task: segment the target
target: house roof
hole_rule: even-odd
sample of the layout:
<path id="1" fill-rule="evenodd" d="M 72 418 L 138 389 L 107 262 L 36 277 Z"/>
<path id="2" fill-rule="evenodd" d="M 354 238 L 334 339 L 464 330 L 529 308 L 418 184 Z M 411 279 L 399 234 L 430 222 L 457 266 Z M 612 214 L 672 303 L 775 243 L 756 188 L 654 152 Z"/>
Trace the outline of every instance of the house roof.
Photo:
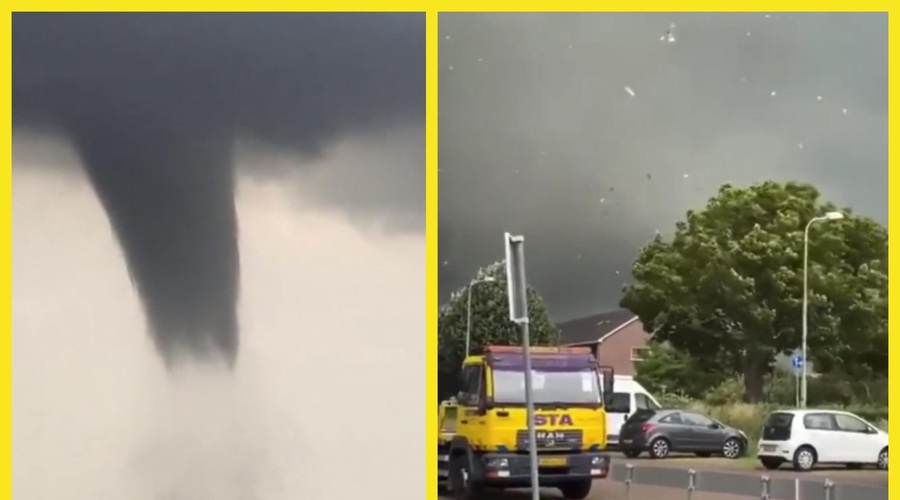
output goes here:
<path id="1" fill-rule="evenodd" d="M 617 310 L 562 322 L 556 325 L 560 335 L 561 345 L 593 343 L 604 340 L 638 319 L 632 312 L 624 309 Z"/>

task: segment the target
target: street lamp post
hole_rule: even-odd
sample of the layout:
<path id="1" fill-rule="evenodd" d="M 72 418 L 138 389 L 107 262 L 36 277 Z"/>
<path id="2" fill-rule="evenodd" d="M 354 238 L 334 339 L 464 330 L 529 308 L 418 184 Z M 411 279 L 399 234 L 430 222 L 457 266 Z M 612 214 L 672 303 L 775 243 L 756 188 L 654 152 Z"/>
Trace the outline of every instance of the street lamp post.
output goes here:
<path id="1" fill-rule="evenodd" d="M 831 211 L 822 216 L 812 218 L 805 227 L 804 236 L 803 275 L 802 314 L 802 368 L 800 394 L 800 407 L 805 409 L 807 398 L 807 377 L 808 373 L 807 352 L 808 326 L 808 249 L 809 231 L 812 224 L 819 221 L 834 220 L 838 220 L 844 217 L 843 213 L 838 211 Z"/>
<path id="2" fill-rule="evenodd" d="M 478 283 L 487 283 L 497 281 L 492 276 L 485 276 L 484 278 L 471 281 L 467 288 L 467 323 L 465 345 L 465 349 L 466 357 L 468 357 L 470 350 L 470 343 L 472 323 L 471 305 L 472 303 L 472 290 Z"/>

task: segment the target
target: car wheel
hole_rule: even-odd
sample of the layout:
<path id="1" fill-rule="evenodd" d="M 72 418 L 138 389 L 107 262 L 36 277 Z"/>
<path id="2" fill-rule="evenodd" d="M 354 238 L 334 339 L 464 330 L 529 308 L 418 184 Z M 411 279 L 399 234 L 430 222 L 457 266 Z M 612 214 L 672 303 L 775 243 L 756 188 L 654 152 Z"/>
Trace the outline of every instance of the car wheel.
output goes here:
<path id="1" fill-rule="evenodd" d="M 886 447 L 879 453 L 877 463 L 877 467 L 882 470 L 888 470 L 888 448 Z"/>
<path id="2" fill-rule="evenodd" d="M 571 500 L 582 500 L 588 497 L 590 493 L 592 485 L 592 481 L 588 479 L 576 482 L 561 484 L 559 488 L 564 498 Z"/>
<path id="3" fill-rule="evenodd" d="M 782 464 L 783 460 L 779 458 L 769 457 L 761 457 L 760 461 L 764 468 L 768 470 L 775 470 L 779 468 Z"/>
<path id="4" fill-rule="evenodd" d="M 722 453 L 725 458 L 732 459 L 737 459 L 742 455 L 743 451 L 743 446 L 742 442 L 738 439 L 734 438 L 729 438 L 724 442 L 722 449 Z"/>
<path id="5" fill-rule="evenodd" d="M 650 444 L 650 457 L 658 459 L 662 459 L 666 458 L 669 454 L 670 450 L 670 445 L 668 441 L 664 438 L 655 438 Z"/>
<path id="6" fill-rule="evenodd" d="M 641 454 L 641 450 L 623 450 L 623 455 L 628 458 L 636 458 Z"/>
<path id="7" fill-rule="evenodd" d="M 803 446 L 798 449 L 795 452 L 793 460 L 793 465 L 796 470 L 801 471 L 808 471 L 812 469 L 816 462 L 817 458 L 815 450 L 808 446 Z"/>

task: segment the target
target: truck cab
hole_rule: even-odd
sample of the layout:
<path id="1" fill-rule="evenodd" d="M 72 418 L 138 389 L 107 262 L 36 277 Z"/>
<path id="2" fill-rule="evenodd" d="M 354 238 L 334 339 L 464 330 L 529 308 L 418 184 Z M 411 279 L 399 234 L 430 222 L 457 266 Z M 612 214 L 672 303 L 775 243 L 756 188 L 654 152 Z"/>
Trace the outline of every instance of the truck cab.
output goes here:
<path id="1" fill-rule="evenodd" d="M 482 353 L 466 357 L 461 372 L 461 389 L 454 402 L 443 402 L 440 412 L 439 470 L 454 498 L 472 500 L 482 497 L 488 488 L 530 487 L 530 463 L 524 379 L 524 351 L 518 346 L 488 346 Z M 610 465 L 609 456 L 604 452 L 607 442 L 605 395 L 612 394 L 613 375 L 601 376 L 594 356 L 588 348 L 536 348 L 530 349 L 539 479 L 541 487 L 557 487 L 565 498 L 582 499 L 588 497 L 593 480 L 607 477 Z M 455 413 L 452 430 L 448 413 Z"/>

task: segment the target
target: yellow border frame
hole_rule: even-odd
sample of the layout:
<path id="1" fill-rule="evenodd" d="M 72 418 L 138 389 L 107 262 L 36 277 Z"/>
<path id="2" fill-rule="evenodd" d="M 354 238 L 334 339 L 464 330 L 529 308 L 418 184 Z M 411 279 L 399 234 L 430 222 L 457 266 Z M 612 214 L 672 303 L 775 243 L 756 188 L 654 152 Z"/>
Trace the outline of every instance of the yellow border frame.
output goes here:
<path id="1" fill-rule="evenodd" d="M 889 259 L 895 259 L 900 257 L 900 250 L 893 240 L 890 221 L 899 219 L 893 214 L 900 212 L 900 200 L 892 197 L 890 193 L 899 191 L 893 186 L 900 181 L 900 176 L 893 175 L 894 166 L 897 162 L 898 156 L 893 154 L 892 145 L 899 137 L 900 127 L 895 125 L 898 115 L 897 101 L 893 99 L 891 89 L 898 80 L 898 71 L 900 65 L 897 61 L 897 56 L 900 52 L 900 36 L 897 29 L 897 21 L 891 14 L 888 7 L 888 63 L 888 77 L 889 81 L 888 92 L 888 182 L 889 203 L 888 210 L 889 219 L 888 223 L 889 235 Z M 889 311 L 894 309 L 900 310 L 900 290 L 895 292 L 892 285 L 899 282 L 892 277 L 898 272 L 889 268 Z M 897 403 L 900 394 L 894 394 L 900 385 L 893 383 L 894 375 L 900 372 L 894 371 L 889 361 L 889 414 L 892 413 L 893 403 Z M 889 492 L 892 484 L 897 485 L 900 472 L 896 469 L 889 469 L 888 476 Z M 893 420 L 889 415 L 889 435 L 897 435 L 900 430 L 900 422 Z M 895 327 L 900 327 L 900 316 L 894 316 L 889 312 L 889 331 L 894 331 Z M 893 355 L 900 343 L 894 343 L 889 341 L 889 357 Z M 892 490 L 898 492 L 899 485 Z M 898 307 L 893 306 L 894 302 L 898 302 Z"/>
<path id="2" fill-rule="evenodd" d="M 2 279 L 6 285 L 0 313 L 4 321 L 0 351 L 0 365 L 7 367 L 0 372 L 0 385 L 3 391 L 3 424 L 10 432 L 4 433 L 0 443 L 4 452 L 0 480 L 6 493 L 0 499 L 11 494 L 11 175 L 11 11 L 205 11 L 214 10 L 237 11 L 426 11 L 427 88 L 426 183 L 427 294 L 426 357 L 428 365 L 426 397 L 426 498 L 437 498 L 437 472 L 435 443 L 437 439 L 436 389 L 437 251 L 437 160 L 438 129 L 437 110 L 438 90 L 437 86 L 438 12 L 487 11 L 539 12 L 548 10 L 580 12 L 595 11 L 619 12 L 642 11 L 663 11 L 776 12 L 793 11 L 889 12 L 889 82 L 897 81 L 894 60 L 900 51 L 899 38 L 888 1 L 863 0 L 852 3 L 795 1 L 791 2 L 762 1 L 730 3 L 700 0 L 683 3 L 680 8 L 658 1 L 639 3 L 611 2 L 601 5 L 575 0 L 550 3 L 501 1 L 481 2 L 470 0 L 428 2 L 408 0 L 394 0 L 382 2 L 316 2 L 312 5 L 273 0 L 262 0 L 251 4 L 233 1 L 212 2 L 167 0 L 149 2 L 145 0 L 120 4 L 102 1 L 71 3 L 55 0 L 13 1 L 4 10 L 1 23 L 3 87 L 2 111 L 4 118 L 0 124 L 0 154 L 8 173 L 0 179 L 0 187 L 4 200 L 0 217 L 4 237 Z M 889 143 L 898 137 L 893 123 L 897 114 L 895 101 L 889 98 Z M 900 201 L 889 197 L 889 216 L 900 210 Z M 889 175 L 889 193 L 897 182 L 898 176 Z M 891 316 L 890 327 L 900 326 L 900 320 Z M 898 473 L 889 472 L 889 483 L 893 484 Z M 889 154 L 889 172 L 897 156 Z M 896 402 L 900 394 L 895 396 L 892 385 L 890 400 Z M 891 303 L 900 301 L 897 294 L 891 293 Z M 900 252 L 891 241 L 891 255 Z M 889 346 L 893 352 L 899 343 Z"/>
<path id="3" fill-rule="evenodd" d="M 0 483 L 4 486 L 1 498 L 12 498 L 12 384 L 11 290 L 11 264 L 12 258 L 11 243 L 11 153 L 11 118 L 11 14 L 5 11 L 0 24 L 3 47 L 2 56 L 2 77 L 0 83 L 4 97 L 2 104 L 3 119 L 0 123 L 0 157 L 7 174 L 0 177 L 0 194 L 5 202 L 0 205 L 0 221 L 3 239 L 2 256 L 5 263 L 0 269 L 0 278 L 4 284 L 2 291 L 3 296 L 0 302 L 0 316 L 3 320 L 3 326 L 0 330 L 0 366 L 4 367 L 0 372 L 0 390 L 2 390 L 2 427 L 10 430 L 3 433 L 0 443 L 3 452 L 0 464 Z"/>
<path id="4" fill-rule="evenodd" d="M 427 309 L 425 330 L 426 334 L 426 434 L 426 447 L 424 455 L 426 462 L 426 499 L 437 498 L 437 445 L 438 437 L 437 371 L 438 273 L 438 82 L 438 15 L 436 11 L 431 11 L 426 14 L 427 29 L 426 96 L 427 103 L 426 158 L 426 201 L 427 281 L 426 304 Z"/>

